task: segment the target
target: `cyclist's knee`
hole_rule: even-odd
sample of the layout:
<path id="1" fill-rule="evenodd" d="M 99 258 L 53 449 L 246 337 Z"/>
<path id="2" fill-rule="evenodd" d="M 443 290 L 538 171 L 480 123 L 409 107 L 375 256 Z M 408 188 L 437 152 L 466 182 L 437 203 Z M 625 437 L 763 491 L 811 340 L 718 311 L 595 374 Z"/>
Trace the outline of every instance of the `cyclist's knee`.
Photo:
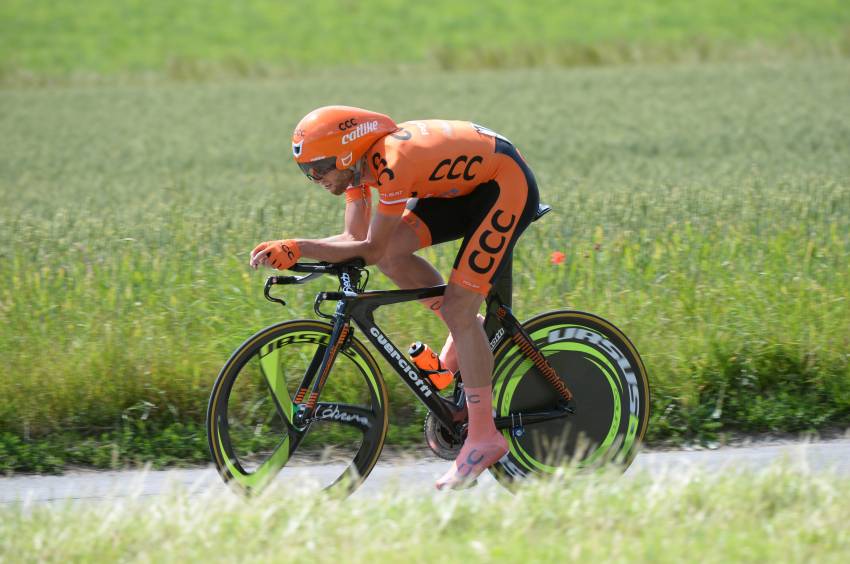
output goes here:
<path id="1" fill-rule="evenodd" d="M 450 285 L 445 295 L 442 306 L 440 309 L 442 316 L 450 330 L 454 331 L 461 330 L 481 323 L 478 318 L 478 312 L 483 298 L 470 292 L 463 290 L 459 292 L 452 291 L 453 287 Z"/>
<path id="2" fill-rule="evenodd" d="M 442 318 L 452 333 L 464 330 L 479 324 L 475 310 L 455 309 L 445 303 L 440 310 Z"/>
<path id="3" fill-rule="evenodd" d="M 393 279 L 404 270 L 404 265 L 405 259 L 413 255 L 410 254 L 394 254 L 387 252 L 376 264 L 380 271 L 387 276 Z"/>

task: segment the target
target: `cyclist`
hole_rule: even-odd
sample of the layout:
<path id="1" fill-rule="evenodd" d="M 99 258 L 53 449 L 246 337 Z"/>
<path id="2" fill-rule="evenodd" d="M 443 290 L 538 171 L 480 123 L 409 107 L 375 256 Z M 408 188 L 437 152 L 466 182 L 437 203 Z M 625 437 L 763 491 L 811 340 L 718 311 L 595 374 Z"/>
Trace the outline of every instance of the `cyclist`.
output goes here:
<path id="1" fill-rule="evenodd" d="M 434 266 L 413 253 L 424 247 L 463 238 L 444 296 L 426 304 L 443 319 L 451 333 L 440 355 L 448 368 L 462 372 L 468 415 L 468 436 L 451 468 L 436 483 L 437 489 L 463 487 L 507 453 L 507 441 L 495 428 L 492 413 L 492 379 L 493 359 L 479 316 L 479 308 L 522 232 L 530 223 L 538 207 L 538 192 L 533 174 L 516 148 L 504 137 L 474 123 L 444 120 L 418 120 L 397 124 L 386 115 L 348 106 L 328 106 L 311 111 L 296 125 L 291 142 L 294 158 L 307 177 L 335 195 L 346 195 L 345 232 L 322 240 L 292 239 L 262 242 L 251 251 L 251 267 L 265 265 L 284 270 L 303 257 L 330 262 L 341 262 L 359 257 L 375 265 L 402 289 L 435 286 L 445 282 Z M 379 193 L 376 213 L 371 213 L 371 188 Z"/>

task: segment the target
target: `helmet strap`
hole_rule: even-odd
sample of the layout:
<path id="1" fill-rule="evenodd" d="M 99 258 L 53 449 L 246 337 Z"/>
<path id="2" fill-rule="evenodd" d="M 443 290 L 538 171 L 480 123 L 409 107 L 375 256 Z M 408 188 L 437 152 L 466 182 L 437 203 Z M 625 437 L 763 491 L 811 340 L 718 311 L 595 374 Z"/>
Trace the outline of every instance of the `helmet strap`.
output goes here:
<path id="1" fill-rule="evenodd" d="M 362 167 L 364 160 L 363 158 L 360 158 L 351 169 L 354 173 L 354 177 L 353 179 L 352 186 L 359 186 L 361 183 Z"/>

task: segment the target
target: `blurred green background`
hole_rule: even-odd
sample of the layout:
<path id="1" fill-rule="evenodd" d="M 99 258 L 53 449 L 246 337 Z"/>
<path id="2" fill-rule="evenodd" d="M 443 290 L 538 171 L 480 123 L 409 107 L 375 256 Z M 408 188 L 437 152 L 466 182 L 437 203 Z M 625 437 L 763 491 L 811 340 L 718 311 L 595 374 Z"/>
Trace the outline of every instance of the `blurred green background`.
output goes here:
<path id="1" fill-rule="evenodd" d="M 2 0 L 0 12 L 0 346 L 5 369 L 0 380 L 0 470 L 56 470 L 72 463 L 108 467 L 144 462 L 167 464 L 208 461 L 202 420 L 212 380 L 234 347 L 262 326 L 289 317 L 312 317 L 312 296 L 329 285 L 319 282 L 287 292 L 287 310 L 262 300 L 263 275 L 246 269 L 247 253 L 260 240 L 289 236 L 323 236 L 339 232 L 344 205 L 306 182 L 289 159 L 289 132 L 300 117 L 315 106 L 342 102 L 385 112 L 399 120 L 434 117 L 476 120 L 510 137 L 528 159 L 554 212 L 526 232 L 517 251 L 516 310 L 521 319 L 546 308 L 571 307 L 597 312 L 623 327 L 645 357 L 653 387 L 653 414 L 648 437 L 652 442 L 717 441 L 734 432 L 793 432 L 841 427 L 850 423 L 850 273 L 850 4 L 843 2 L 726 1 L 402 2 L 25 2 Z M 399 345 L 420 338 L 437 347 L 445 335 L 438 321 L 415 304 L 378 318 Z M 423 410 L 387 369 L 393 407 L 391 445 L 419 445 Z M 423 251 L 445 272 L 450 269 L 455 245 Z M 551 251 L 567 253 L 565 264 L 549 264 Z M 388 287 L 390 282 L 376 274 L 370 288 Z"/>
<path id="2" fill-rule="evenodd" d="M 0 5 L 0 67 L 6 80 L 23 80 L 33 75 L 58 77 L 151 72 L 184 78 L 214 75 L 249 75 L 309 73 L 319 69 L 358 66 L 391 72 L 410 65 L 444 69 L 544 65 L 580 65 L 630 62 L 770 58 L 780 54 L 791 56 L 825 55 L 846 57 L 850 52 L 850 4 L 841 0 L 640 0 L 625 2 L 614 0 L 542 0 L 530 2 L 433 0 L 420 2 L 396 0 L 314 0 L 306 3 L 275 0 L 185 0 L 180 2 L 112 0 L 4 0 Z"/>

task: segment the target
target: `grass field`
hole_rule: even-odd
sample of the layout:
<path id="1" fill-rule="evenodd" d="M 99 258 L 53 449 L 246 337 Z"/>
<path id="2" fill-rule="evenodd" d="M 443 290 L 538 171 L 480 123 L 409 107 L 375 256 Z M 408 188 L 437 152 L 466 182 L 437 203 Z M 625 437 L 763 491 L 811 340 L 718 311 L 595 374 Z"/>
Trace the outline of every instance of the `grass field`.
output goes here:
<path id="1" fill-rule="evenodd" d="M 778 54 L 789 56 L 847 56 L 850 52 L 850 4 L 841 0 L 644 0 L 624 3 L 613 0 L 549 0 L 527 3 L 486 0 L 467 4 L 444 0 L 416 3 L 387 0 L 316 0 L 309 2 L 190 0 L 179 2 L 123 0 L 49 1 L 4 0 L 0 6 L 0 84 L 146 72 L 182 79 L 224 75 L 234 76 L 303 73 L 330 66 L 370 67 L 392 72 L 409 65 L 437 68 L 526 67 L 530 65 L 586 65 L 618 63 L 772 58 Z"/>
<path id="2" fill-rule="evenodd" d="M 649 367 L 653 394 L 650 441 L 714 440 L 726 432 L 788 432 L 850 425 L 850 260 L 850 4 L 839 0 L 644 0 L 626 3 L 603 0 L 474 3 L 323 0 L 306 3 L 270 1 L 5 1 L 0 4 L 0 348 L 6 371 L 0 379 L 0 470 L 55 470 L 67 464 L 183 463 L 208 461 L 201 421 L 212 380 L 231 350 L 256 329 L 284 318 L 312 316 L 311 299 L 322 283 L 289 291 L 286 311 L 261 299 L 263 275 L 246 269 L 247 252 L 259 241 L 281 236 L 321 236 L 337 232 L 343 205 L 308 185 L 289 160 L 288 134 L 301 115 L 321 104 L 346 103 L 381 110 L 399 119 L 446 117 L 475 120 L 508 135 L 530 160 L 553 213 L 527 232 L 517 254 L 516 311 L 521 318 L 555 306 L 585 309 L 608 317 L 633 338 Z M 422 338 L 437 347 L 445 335 L 437 320 L 413 304 L 378 316 L 398 344 Z M 420 441 L 422 410 L 386 369 L 391 388 L 393 445 Z M 448 272 L 455 245 L 423 253 Z M 567 253 L 565 264 L 549 264 L 552 251 Z M 390 286 L 376 275 L 371 288 Z"/>
<path id="3" fill-rule="evenodd" d="M 311 497 L 303 487 L 272 488 L 260 497 L 247 500 L 222 493 L 190 496 L 183 490 L 162 498 L 115 499 L 88 504 L 0 508 L 0 559 L 21 562 L 66 561 L 185 561 L 238 559 L 251 561 L 305 558 L 318 562 L 445 562 L 469 559 L 478 562 L 562 562 L 566 560 L 647 562 L 681 562 L 698 557 L 701 562 L 845 562 L 850 548 L 848 478 L 825 475 L 813 475 L 776 466 L 764 472 L 722 476 L 689 473 L 629 479 L 564 475 L 551 481 L 527 486 L 514 496 L 500 490 L 462 492 L 435 496 L 414 496 L 410 492 L 390 490 L 376 498 L 340 500 L 323 496 Z"/>
<path id="4" fill-rule="evenodd" d="M 286 311 L 261 299 L 263 276 L 246 268 L 248 252 L 259 241 L 281 236 L 320 236 L 338 232 L 343 204 L 306 183 L 289 159 L 289 132 L 300 116 L 317 105 L 342 102 L 383 110 L 399 120 L 436 116 L 475 120 L 506 134 L 522 149 L 538 176 L 544 200 L 557 209 L 525 234 L 518 250 L 516 310 L 521 319 L 546 308 L 575 307 L 607 316 L 632 337 L 648 365 L 653 389 L 652 440 L 708 438 L 721 431 L 792 431 L 850 424 L 850 365 L 848 361 L 850 220 L 850 62 L 818 61 L 563 70 L 543 69 L 383 76 L 379 73 L 283 80 L 0 90 L 0 348 L 6 372 L 0 380 L 0 469 L 49 469 L 73 462 L 107 466 L 135 461 L 207 461 L 201 423 L 211 382 L 231 350 L 256 329 L 283 318 L 310 316 L 313 293 L 328 287 L 320 282 L 288 292 Z M 437 345 L 444 337 L 437 320 L 413 304 L 379 320 L 398 344 L 421 338 Z M 384 371 L 392 386 L 393 443 L 418 440 L 422 413 L 392 374 Z M 445 273 L 450 268 L 455 246 L 425 251 Z M 549 264 L 551 251 L 567 253 L 564 265 Z M 388 287 L 388 281 L 375 275 L 370 288 Z"/>

